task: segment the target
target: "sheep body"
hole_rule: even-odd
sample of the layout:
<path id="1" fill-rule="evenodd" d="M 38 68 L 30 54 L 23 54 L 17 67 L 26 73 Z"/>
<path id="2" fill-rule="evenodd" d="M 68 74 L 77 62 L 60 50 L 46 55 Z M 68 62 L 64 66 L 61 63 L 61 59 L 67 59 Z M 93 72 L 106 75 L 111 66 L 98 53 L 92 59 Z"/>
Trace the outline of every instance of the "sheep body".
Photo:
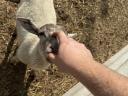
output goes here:
<path id="1" fill-rule="evenodd" d="M 17 29 L 17 33 L 18 45 L 19 46 L 17 51 L 16 55 L 19 60 L 25 64 L 28 64 L 31 68 L 36 69 L 42 69 L 47 68 L 48 64 L 46 60 L 44 55 L 42 55 L 42 52 L 39 45 L 40 40 L 38 36 L 29 32 L 22 27 L 19 21 L 17 21 L 17 26 L 16 24 Z M 21 0 L 18 8 L 16 17 L 19 18 L 25 18 L 30 20 L 39 28 L 44 25 L 47 24 L 56 24 L 56 16 L 54 7 L 53 0 Z"/>

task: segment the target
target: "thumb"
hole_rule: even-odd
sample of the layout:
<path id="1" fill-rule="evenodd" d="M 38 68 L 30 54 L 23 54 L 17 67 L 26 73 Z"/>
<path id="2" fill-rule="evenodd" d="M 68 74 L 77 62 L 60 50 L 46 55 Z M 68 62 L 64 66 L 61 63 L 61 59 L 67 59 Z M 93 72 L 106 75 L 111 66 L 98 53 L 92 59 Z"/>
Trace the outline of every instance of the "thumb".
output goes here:
<path id="1" fill-rule="evenodd" d="M 47 58 L 49 58 L 47 59 L 53 62 L 55 61 L 55 55 L 53 53 L 49 53 Z"/>

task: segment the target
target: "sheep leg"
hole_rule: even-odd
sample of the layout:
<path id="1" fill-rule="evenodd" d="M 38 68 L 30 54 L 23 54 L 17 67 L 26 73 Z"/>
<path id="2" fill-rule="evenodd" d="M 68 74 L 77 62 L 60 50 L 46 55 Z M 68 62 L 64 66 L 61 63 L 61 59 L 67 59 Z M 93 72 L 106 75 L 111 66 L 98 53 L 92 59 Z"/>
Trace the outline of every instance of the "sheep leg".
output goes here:
<path id="1" fill-rule="evenodd" d="M 8 0 L 6 1 L 10 1 L 14 3 L 19 3 L 21 1 L 19 0 Z"/>

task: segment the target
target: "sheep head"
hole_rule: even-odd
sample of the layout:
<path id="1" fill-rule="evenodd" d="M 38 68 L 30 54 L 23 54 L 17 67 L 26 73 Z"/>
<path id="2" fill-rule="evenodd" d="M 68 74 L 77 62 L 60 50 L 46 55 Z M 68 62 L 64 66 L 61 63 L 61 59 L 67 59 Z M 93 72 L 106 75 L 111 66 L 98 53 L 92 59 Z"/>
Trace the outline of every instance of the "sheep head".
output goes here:
<path id="1" fill-rule="evenodd" d="M 44 52 L 48 53 L 53 52 L 51 53 L 57 54 L 59 46 L 59 42 L 57 38 L 55 37 L 57 36 L 51 35 L 55 32 L 59 32 L 64 30 L 65 29 L 61 26 L 53 24 L 47 24 L 39 28 L 38 28 L 28 19 L 21 18 L 17 18 L 17 19 L 23 27 L 24 29 L 32 33 L 33 34 L 37 35 L 39 37 L 40 41 L 40 45 L 42 45 L 42 47 L 41 47 Z"/>

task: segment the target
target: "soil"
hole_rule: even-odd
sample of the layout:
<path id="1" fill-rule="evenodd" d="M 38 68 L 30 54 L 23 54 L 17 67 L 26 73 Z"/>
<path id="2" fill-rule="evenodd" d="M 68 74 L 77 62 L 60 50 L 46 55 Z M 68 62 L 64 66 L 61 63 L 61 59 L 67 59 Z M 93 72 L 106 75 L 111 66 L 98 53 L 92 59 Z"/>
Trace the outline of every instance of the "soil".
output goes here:
<path id="1" fill-rule="evenodd" d="M 58 24 L 63 25 L 68 33 L 77 33 L 77 37 L 75 39 L 80 42 L 85 44 L 91 51 L 93 55 L 96 60 L 102 63 L 104 62 L 113 55 L 126 45 L 127 45 L 128 41 L 128 1 L 126 0 L 54 0 L 57 15 L 58 23 Z M 16 1 L 18 2 L 19 0 L 10 0 L 4 1 L 6 0 L 0 0 L 0 96 L 61 96 L 68 90 L 78 82 L 77 80 L 68 74 L 65 74 L 60 71 L 55 65 L 51 65 L 49 69 L 45 71 L 37 73 L 40 74 L 35 77 L 32 73 L 31 69 L 27 68 L 24 64 L 20 63 L 18 64 L 14 64 L 10 62 L 12 54 L 16 51 L 16 46 L 15 15 L 17 7 L 17 3 L 11 2 L 9 1 Z"/>

